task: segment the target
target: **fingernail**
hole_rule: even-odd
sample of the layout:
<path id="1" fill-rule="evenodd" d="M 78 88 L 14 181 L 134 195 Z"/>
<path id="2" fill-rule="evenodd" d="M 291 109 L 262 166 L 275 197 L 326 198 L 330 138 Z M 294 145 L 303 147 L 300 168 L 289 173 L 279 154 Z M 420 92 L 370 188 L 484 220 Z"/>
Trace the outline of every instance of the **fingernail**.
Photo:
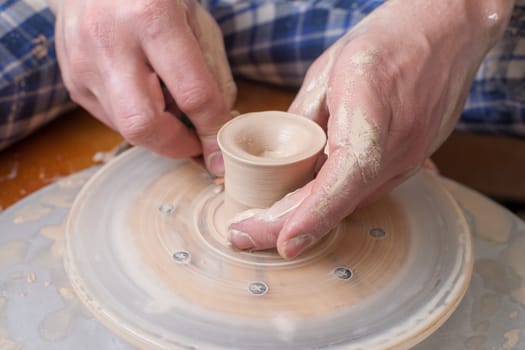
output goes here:
<path id="1" fill-rule="evenodd" d="M 210 154 L 207 159 L 207 165 L 210 172 L 217 176 L 223 176 L 224 174 L 224 163 L 222 154 L 219 150 Z"/>
<path id="2" fill-rule="evenodd" d="M 290 259 L 295 257 L 299 255 L 310 247 L 314 243 L 314 239 L 312 235 L 307 234 L 301 235 L 293 238 L 284 243 L 284 251 L 283 249 L 285 259 Z"/>
<path id="3" fill-rule="evenodd" d="M 238 230 L 232 229 L 231 228 L 228 232 L 229 240 L 232 244 L 234 246 L 238 248 L 243 250 L 248 249 L 255 248 L 256 245 L 255 242 L 249 234 Z"/>

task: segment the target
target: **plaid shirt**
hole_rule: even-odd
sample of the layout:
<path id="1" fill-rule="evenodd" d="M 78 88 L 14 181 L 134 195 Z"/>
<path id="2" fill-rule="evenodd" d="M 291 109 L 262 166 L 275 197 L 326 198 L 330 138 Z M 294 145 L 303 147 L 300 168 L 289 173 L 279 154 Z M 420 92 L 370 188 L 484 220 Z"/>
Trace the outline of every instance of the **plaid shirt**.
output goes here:
<path id="1" fill-rule="evenodd" d="M 53 118 L 74 106 L 68 97 L 67 91 L 61 81 L 54 48 L 54 17 L 48 8 L 44 0 L 0 0 L 0 149 L 21 138 Z"/>
<path id="2" fill-rule="evenodd" d="M 211 12 L 223 31 L 226 48 L 234 74 L 260 81 L 289 86 L 299 86 L 309 65 L 329 46 L 353 26 L 383 2 L 378 0 L 304 0 L 300 1 L 276 0 L 205 0 L 201 3 Z M 45 4 L 45 0 L 0 0 L 0 150 L 51 119 L 74 106 L 68 98 L 67 91 L 61 81 L 54 48 L 54 17 Z M 525 138 L 525 0 L 518 0 L 510 23 L 503 38 L 485 59 L 476 77 L 457 129 L 468 131 L 500 133 Z"/>

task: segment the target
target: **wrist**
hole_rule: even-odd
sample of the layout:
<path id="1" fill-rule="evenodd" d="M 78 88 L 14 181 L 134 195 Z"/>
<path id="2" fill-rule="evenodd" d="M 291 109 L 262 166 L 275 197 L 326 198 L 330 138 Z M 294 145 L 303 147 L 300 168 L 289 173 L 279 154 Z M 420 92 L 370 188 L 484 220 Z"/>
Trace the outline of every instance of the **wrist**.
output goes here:
<path id="1" fill-rule="evenodd" d="M 449 0 L 435 1 L 430 4 L 424 0 L 392 0 L 405 7 L 412 5 L 412 12 L 421 32 L 426 39 L 432 51 L 432 56 L 442 64 L 441 68 L 445 74 L 450 74 L 455 77 L 449 84 L 446 91 L 447 100 L 450 105 L 442 114 L 436 114 L 442 117 L 440 126 L 430 148 L 430 152 L 434 151 L 448 136 L 453 129 L 460 114 L 471 82 L 483 58 L 502 36 L 509 22 L 514 6 L 514 0 Z"/>
<path id="2" fill-rule="evenodd" d="M 398 16 L 397 20 L 405 21 L 411 27 L 406 29 L 421 32 L 427 37 L 431 46 L 435 43 L 450 41 L 455 41 L 457 45 L 470 46 L 472 52 L 481 50 L 485 53 L 493 46 L 502 35 L 509 21 L 514 5 L 514 0 L 443 0 L 439 1 L 415 0 L 393 0 L 386 5 L 395 7 L 394 13 Z"/>

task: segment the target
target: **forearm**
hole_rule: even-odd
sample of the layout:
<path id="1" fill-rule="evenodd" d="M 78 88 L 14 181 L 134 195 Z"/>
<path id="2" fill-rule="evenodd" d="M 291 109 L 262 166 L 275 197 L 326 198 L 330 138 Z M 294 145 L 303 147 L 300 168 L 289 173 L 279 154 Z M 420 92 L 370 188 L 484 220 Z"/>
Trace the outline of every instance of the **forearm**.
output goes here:
<path id="1" fill-rule="evenodd" d="M 392 2 L 412 13 L 419 21 L 419 25 L 427 31 L 427 35 L 438 40 L 444 35 L 453 34 L 454 39 L 459 39 L 464 32 L 471 34 L 476 43 L 488 48 L 492 47 L 501 36 L 504 30 L 507 25 L 514 6 L 514 0 L 444 0 L 440 1 L 412 0 L 393 0 Z"/>

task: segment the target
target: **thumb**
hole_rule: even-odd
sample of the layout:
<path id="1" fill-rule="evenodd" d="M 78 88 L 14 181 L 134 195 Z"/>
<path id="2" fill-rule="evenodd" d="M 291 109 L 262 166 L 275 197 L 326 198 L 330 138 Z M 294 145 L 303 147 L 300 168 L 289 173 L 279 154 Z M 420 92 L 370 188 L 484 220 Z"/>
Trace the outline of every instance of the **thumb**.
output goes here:
<path id="1" fill-rule="evenodd" d="M 355 164 L 348 155 L 336 150 L 330 156 L 315 179 L 303 187 L 289 194 L 268 209 L 263 210 L 259 209 L 246 211 L 233 218 L 228 231 L 229 239 L 232 245 L 240 249 L 249 249 L 258 250 L 276 247 L 280 255 L 286 259 L 294 258 L 315 244 L 344 218 L 354 210 L 357 204 L 372 191 L 363 181 L 359 170 L 354 165 L 348 173 L 343 164 L 350 163 Z"/>
<path id="2" fill-rule="evenodd" d="M 356 208 L 358 204 L 373 193 L 381 182 L 376 176 L 381 166 L 381 146 L 384 134 L 372 123 L 366 123 L 365 113 L 356 113 L 356 115 L 339 115 L 333 116 L 336 125 L 335 134 L 329 140 L 330 154 L 315 179 L 302 188 L 282 199 L 268 210 L 252 212 L 231 225 L 231 243 L 240 248 L 264 249 L 275 246 L 282 257 L 287 259 L 294 258 L 315 244 Z M 345 129 L 336 118 L 345 118 Z M 359 143 L 360 147 L 354 147 L 354 142 Z"/>
<path id="3" fill-rule="evenodd" d="M 287 195 L 267 209 L 254 209 L 239 213 L 231 220 L 228 231 L 229 239 L 232 245 L 240 249 L 262 250 L 275 247 L 280 232 L 291 212 L 296 209 L 311 192 L 312 181 L 301 188 Z"/>

